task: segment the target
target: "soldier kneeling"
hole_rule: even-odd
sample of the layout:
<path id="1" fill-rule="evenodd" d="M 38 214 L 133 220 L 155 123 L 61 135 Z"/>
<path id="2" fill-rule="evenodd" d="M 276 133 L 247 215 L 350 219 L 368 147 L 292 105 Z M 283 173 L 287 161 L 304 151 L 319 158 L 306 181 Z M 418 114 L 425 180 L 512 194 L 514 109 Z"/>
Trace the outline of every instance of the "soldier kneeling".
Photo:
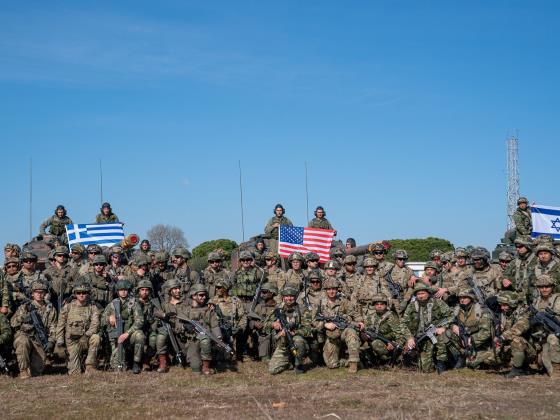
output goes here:
<path id="1" fill-rule="evenodd" d="M 78 374 L 84 371 L 88 372 L 95 370 L 97 362 L 97 355 L 101 340 L 98 334 L 100 318 L 100 312 L 96 305 L 90 301 L 90 286 L 85 282 L 80 282 L 75 285 L 72 291 L 76 298 L 63 307 L 60 314 L 57 326 L 57 338 L 56 345 L 59 347 L 66 347 L 68 354 L 68 374 Z M 87 353 L 85 360 L 85 365 L 84 367 L 83 353 Z"/>

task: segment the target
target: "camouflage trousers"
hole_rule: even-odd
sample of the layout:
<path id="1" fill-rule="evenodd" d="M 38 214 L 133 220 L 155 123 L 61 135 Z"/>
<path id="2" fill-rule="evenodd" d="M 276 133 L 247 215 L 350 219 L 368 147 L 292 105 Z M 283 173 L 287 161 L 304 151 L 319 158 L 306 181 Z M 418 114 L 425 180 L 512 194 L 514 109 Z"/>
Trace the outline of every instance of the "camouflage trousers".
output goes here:
<path id="1" fill-rule="evenodd" d="M 207 336 L 199 334 L 194 337 L 190 337 L 185 341 L 181 342 L 185 350 L 187 361 L 194 373 L 201 373 L 202 361 L 212 361 L 212 342 Z"/>
<path id="2" fill-rule="evenodd" d="M 22 372 L 29 369 L 32 376 L 41 375 L 45 367 L 46 355 L 40 343 L 33 338 L 25 334 L 18 332 L 15 337 L 13 345 L 17 359 L 20 372 Z"/>
<path id="3" fill-rule="evenodd" d="M 385 363 L 391 361 L 391 352 L 387 348 L 386 344 L 380 340 L 373 340 L 369 345 L 375 358 L 376 358 L 378 362 Z"/>
<path id="4" fill-rule="evenodd" d="M 448 358 L 448 347 L 450 343 L 449 339 L 445 333 L 440 335 L 436 336 L 437 341 L 434 345 L 431 340 L 427 339 L 423 342 L 418 350 L 419 351 L 418 360 L 418 364 L 420 371 L 427 373 L 431 372 L 435 369 L 434 362 L 434 355 L 437 362 L 447 362 Z"/>
<path id="5" fill-rule="evenodd" d="M 547 372 L 550 376 L 553 372 L 553 367 L 552 363 L 559 364 L 560 362 L 560 340 L 555 334 L 551 334 L 547 336 L 546 342 L 542 346 L 541 361 Z"/>
<path id="6" fill-rule="evenodd" d="M 292 356 L 288 348 L 287 340 L 283 337 L 276 340 L 276 348 L 269 363 L 269 373 L 274 374 L 279 374 L 290 367 L 290 359 Z M 306 340 L 302 337 L 298 335 L 293 336 L 293 340 L 298 352 L 298 356 L 297 360 L 294 360 L 294 365 L 300 365 L 307 354 L 308 348 Z"/>
<path id="7" fill-rule="evenodd" d="M 345 366 L 347 361 L 340 361 L 340 354 L 344 343 L 345 344 L 348 352 L 348 358 L 347 362 L 359 362 L 359 350 L 361 342 L 356 331 L 352 328 L 345 328 L 341 333 L 340 330 L 328 331 L 323 349 L 323 358 L 327 367 L 334 368 Z"/>
<path id="8" fill-rule="evenodd" d="M 148 347 L 158 355 L 165 355 L 169 353 L 169 349 L 168 345 L 169 341 L 169 336 L 167 332 L 164 328 L 158 328 L 157 332 L 150 333 L 148 341 Z"/>
<path id="9" fill-rule="evenodd" d="M 139 330 L 134 332 L 133 332 L 123 344 L 124 351 L 125 355 L 128 350 L 132 348 L 133 356 L 133 361 L 137 363 L 141 363 L 143 358 L 144 348 L 145 343 L 146 339 L 144 333 Z M 116 369 L 119 364 L 118 357 L 118 346 L 116 338 L 115 340 L 111 340 L 111 352 L 110 365 L 112 369 Z M 122 362 L 126 365 L 125 361 Z"/>
<path id="10" fill-rule="evenodd" d="M 258 335 L 258 355 L 261 360 L 269 360 L 273 352 L 273 346 L 272 333 L 267 335 Z"/>
<path id="11" fill-rule="evenodd" d="M 66 346 L 68 354 L 68 361 L 67 366 L 69 375 L 82 373 L 84 369 L 83 362 L 83 354 L 87 353 L 85 360 L 85 365 L 95 367 L 97 363 L 97 355 L 101 342 L 100 335 L 94 334 L 88 339 L 88 342 L 86 346 L 81 345 L 79 339 L 74 339 L 66 338 Z"/>
<path id="12" fill-rule="evenodd" d="M 324 365 L 323 351 L 323 347 L 325 342 L 325 337 L 323 332 L 317 332 L 313 332 L 313 336 L 307 339 L 308 349 L 308 356 L 315 366 Z"/>

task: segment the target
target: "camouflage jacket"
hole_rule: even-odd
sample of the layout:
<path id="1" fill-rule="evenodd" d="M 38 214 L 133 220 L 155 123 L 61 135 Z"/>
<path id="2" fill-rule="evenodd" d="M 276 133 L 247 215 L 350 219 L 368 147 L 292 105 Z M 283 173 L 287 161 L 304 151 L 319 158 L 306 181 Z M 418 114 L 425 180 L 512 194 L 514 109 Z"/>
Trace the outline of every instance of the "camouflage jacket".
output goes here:
<path id="1" fill-rule="evenodd" d="M 344 272 L 343 275 L 343 280 L 341 283 L 342 293 L 346 296 L 351 297 L 354 291 L 361 283 L 362 279 L 362 275 L 356 272 L 352 273 Z"/>
<path id="2" fill-rule="evenodd" d="M 357 323 L 362 322 L 362 317 L 357 307 L 349 299 L 338 297 L 331 301 L 326 295 L 320 300 L 313 316 L 313 326 L 316 331 L 325 331 L 324 324 L 326 322 L 317 320 L 317 316 L 321 315 L 325 317 L 334 317 L 339 316 L 345 320 L 345 321 L 353 326 L 357 326 Z M 335 338 L 340 335 L 341 331 L 337 329 L 338 330 L 330 331 L 326 330 L 326 335 L 332 338 Z"/>
<path id="3" fill-rule="evenodd" d="M 154 314 L 158 311 L 158 303 L 156 299 L 151 299 L 150 297 L 147 301 L 143 301 L 137 297 L 137 301 L 143 313 L 144 321 L 142 329 L 147 337 L 151 332 L 156 331 L 159 321 Z"/>
<path id="4" fill-rule="evenodd" d="M 177 279 L 181 282 L 182 286 L 182 291 L 184 294 L 188 294 L 190 287 L 194 284 L 202 282 L 199 273 L 193 270 L 186 264 L 179 267 L 175 267 L 172 271 L 172 277 Z"/>
<path id="5" fill-rule="evenodd" d="M 90 337 L 94 334 L 98 333 L 100 321 L 100 311 L 95 304 L 87 303 L 83 306 L 79 304 L 77 300 L 74 300 L 63 307 L 59 315 L 56 332 L 56 341 L 69 340 L 75 341 L 84 336 Z"/>
<path id="6" fill-rule="evenodd" d="M 107 216 L 106 216 L 102 213 L 98 213 L 100 214 L 97 214 L 95 223 L 112 223 L 119 222 L 119 220 L 116 214 L 112 213 L 111 213 Z"/>
<path id="7" fill-rule="evenodd" d="M 254 311 L 261 319 L 261 324 L 263 324 L 263 328 L 257 330 L 259 335 L 266 335 L 271 333 L 265 331 L 263 321 L 270 317 L 277 305 L 276 301 L 273 299 L 268 302 L 261 302 L 257 304 Z M 256 330 L 255 325 L 258 320 L 253 319 L 249 319 L 249 328 L 252 330 Z"/>
<path id="8" fill-rule="evenodd" d="M 9 308 L 11 304 L 11 287 L 9 287 L 8 282 L 8 281 L 3 274 L 4 273 L 0 273 L 0 307 L 2 307 Z"/>
<path id="9" fill-rule="evenodd" d="M 307 299 L 311 308 L 309 309 L 312 311 L 316 310 L 318 306 L 320 301 L 325 295 L 324 291 L 320 290 L 316 291 L 312 289 L 309 285 L 307 288 L 301 291 L 297 299 L 297 303 L 301 305 L 305 305 L 306 291 L 307 290 Z"/>
<path id="10" fill-rule="evenodd" d="M 50 234 L 57 236 L 65 235 L 66 231 L 65 226 L 73 223 L 71 219 L 67 216 L 60 218 L 56 214 L 47 219 L 40 225 L 39 230 L 40 235 L 47 235 L 46 228 L 50 226 Z"/>
<path id="11" fill-rule="evenodd" d="M 217 338 L 221 339 L 222 333 L 219 325 L 219 321 L 212 306 L 206 305 L 200 307 L 196 307 L 185 305 L 177 305 L 177 314 L 192 320 L 197 321 Z M 175 322 L 175 327 L 178 337 L 181 341 L 192 340 L 196 338 L 202 338 L 195 332 L 191 332 L 184 322 L 177 320 Z"/>
<path id="12" fill-rule="evenodd" d="M 405 311 L 402 319 L 404 324 L 409 328 L 410 332 L 416 336 L 423 333 L 431 324 L 450 323 L 453 318 L 453 313 L 447 304 L 443 301 L 439 299 L 434 299 L 430 297 L 426 303 L 422 304 L 417 300 L 416 300 L 408 305 Z"/>
<path id="13" fill-rule="evenodd" d="M 247 326 L 247 318 L 245 308 L 245 306 L 241 300 L 234 296 L 221 297 L 215 296 L 209 302 L 216 307 L 215 311 L 221 325 L 225 325 L 236 330 L 244 330 Z"/>
<path id="14" fill-rule="evenodd" d="M 283 284 L 277 284 L 279 292 L 288 285 L 289 285 L 301 291 L 303 288 L 303 283 L 306 278 L 306 274 L 303 269 L 296 271 L 292 269 L 288 269 L 283 279 Z"/>
<path id="15" fill-rule="evenodd" d="M 266 281 L 275 284 L 277 287 L 279 292 L 282 290 L 283 286 L 286 282 L 285 278 L 286 274 L 284 271 L 277 267 L 275 267 L 271 270 L 267 269 L 265 269 L 266 275 Z"/>
<path id="16" fill-rule="evenodd" d="M 91 294 L 90 294 L 92 302 L 96 303 L 100 309 L 105 308 L 113 298 L 114 294 L 113 287 L 108 277 L 100 276 L 94 273 L 89 273 L 82 277 L 82 278 L 87 280 L 91 288 Z"/>
<path id="17" fill-rule="evenodd" d="M 556 314 L 556 318 L 560 318 L 560 293 L 556 293 L 551 295 L 546 299 L 539 295 L 533 302 L 533 306 L 539 311 L 543 311 L 547 308 L 551 310 Z M 541 325 L 534 325 L 531 329 L 531 336 L 535 342 L 541 342 L 546 341 L 547 337 L 549 333 L 547 329 Z"/>
<path id="18" fill-rule="evenodd" d="M 529 288 L 535 297 L 538 293 L 533 285 L 537 278 L 538 277 L 544 274 L 546 274 L 552 277 L 555 283 L 555 292 L 560 293 L 560 261 L 554 257 L 547 265 L 544 265 L 539 261 L 536 262 L 530 275 L 530 283 Z"/>
<path id="19" fill-rule="evenodd" d="M 137 331 L 143 331 L 144 317 L 142 309 L 136 298 L 132 297 L 128 297 L 124 299 L 117 298 L 110 302 L 106 307 L 102 315 L 102 324 L 107 325 L 107 331 L 109 335 L 116 330 L 116 327 L 112 327 L 108 322 L 111 315 L 115 316 L 115 305 L 120 301 L 121 309 L 121 315 L 123 322 L 123 332 L 131 334 Z"/>
<path id="20" fill-rule="evenodd" d="M 308 223 L 308 227 L 313 228 L 318 228 L 323 229 L 334 230 L 334 229 L 329 221 L 325 218 L 320 219 L 320 218 L 315 217 Z"/>
<path id="21" fill-rule="evenodd" d="M 537 261 L 536 255 L 532 253 L 529 253 L 524 256 L 518 255 L 508 266 L 503 274 L 503 278 L 510 280 L 512 283 L 512 289 L 518 293 L 526 297 L 529 302 L 531 299 L 531 295 L 532 291 L 530 289 L 531 276 L 533 268 Z"/>
<path id="22" fill-rule="evenodd" d="M 312 313 L 303 306 L 296 304 L 288 307 L 284 302 L 277 306 L 283 313 L 288 323 L 291 327 L 291 331 L 294 331 L 296 335 L 303 337 L 311 337 L 313 329 L 312 326 Z M 271 311 L 271 313 L 265 321 L 265 331 L 269 334 L 275 331 L 271 325 L 278 319 L 274 316 L 274 311 Z"/>
<path id="23" fill-rule="evenodd" d="M 529 317 L 529 313 L 525 307 L 518 307 L 509 314 L 502 312 L 499 314 L 500 326 L 502 333 L 501 338 L 506 344 L 510 344 L 515 337 L 520 337 L 526 335 L 530 328 Z"/>
<path id="24" fill-rule="evenodd" d="M 39 271 L 29 272 L 22 269 L 17 273 L 13 275 L 6 275 L 5 278 L 12 297 L 16 306 L 26 299 L 31 296 L 31 286 L 33 282 L 38 281 L 48 284 L 48 283 L 44 276 Z"/>
<path id="25" fill-rule="evenodd" d="M 46 269 L 43 273 L 49 284 L 52 289 L 56 295 L 56 297 L 61 296 L 63 299 L 71 295 L 74 282 L 75 270 L 67 264 L 59 268 L 53 265 Z"/>
<path id="26" fill-rule="evenodd" d="M 472 303 L 466 311 L 459 306 L 455 308 L 454 312 L 456 319 L 464 325 L 466 333 L 470 338 L 472 344 L 477 350 L 490 347 L 492 343 L 492 321 L 488 312 L 484 311 L 478 303 Z"/>
<path id="27" fill-rule="evenodd" d="M 452 284 L 448 289 L 449 295 L 457 295 L 462 287 L 466 284 L 466 279 L 472 275 L 473 271 L 472 267 L 466 265 L 464 266 L 456 266 L 455 269 L 450 272 L 451 276 Z"/>
<path id="28" fill-rule="evenodd" d="M 361 307 L 373 302 L 371 300 L 373 296 L 377 294 L 381 294 L 385 295 L 389 299 L 391 299 L 391 294 L 387 287 L 379 276 L 375 272 L 373 276 L 363 275 L 359 284 L 354 290 L 352 295 L 351 300 L 358 303 Z"/>
<path id="29" fill-rule="evenodd" d="M 374 309 L 368 316 L 364 317 L 364 321 L 366 329 L 370 329 L 386 338 L 386 339 L 397 342 L 399 345 L 403 346 L 412 335 L 408 329 L 392 311 L 388 310 L 381 314 L 377 313 Z"/>
<path id="30" fill-rule="evenodd" d="M 533 229 L 532 224 L 531 214 L 529 210 L 522 210 L 519 208 L 517 208 L 513 215 L 513 222 L 514 220 L 517 235 L 522 236 L 527 236 L 531 235 Z"/>
<path id="31" fill-rule="evenodd" d="M 232 274 L 228 269 L 222 268 L 215 270 L 209 266 L 204 269 L 203 275 L 204 283 L 208 291 L 208 296 L 212 299 L 215 295 L 215 285 L 218 280 L 225 280 L 231 284 L 232 280 Z"/>
<path id="32" fill-rule="evenodd" d="M 40 304 L 33 300 L 19 306 L 11 319 L 11 326 L 17 331 L 15 335 L 22 334 L 32 337 L 35 337 L 35 329 L 30 316 L 28 305 L 33 305 L 41 319 L 44 326 L 49 342 L 55 342 L 56 330 L 57 314 L 55 309 L 51 303 Z"/>
<path id="33" fill-rule="evenodd" d="M 268 220 L 264 230 L 266 237 L 274 239 L 278 239 L 279 232 L 279 228 L 272 226 L 277 223 L 280 225 L 293 226 L 292 222 L 287 217 L 283 216 L 279 217 L 275 216 Z"/>
<path id="34" fill-rule="evenodd" d="M 12 329 L 9 321 L 5 314 L 0 313 L 0 350 L 7 350 L 12 338 Z"/>
<path id="35" fill-rule="evenodd" d="M 256 289 L 261 277 L 261 271 L 254 267 L 252 267 L 247 270 L 241 268 L 236 271 L 234 275 L 233 285 L 232 290 L 232 295 L 240 297 L 246 300 L 253 298 L 256 292 Z"/>
<path id="36" fill-rule="evenodd" d="M 472 277 L 474 281 L 485 295 L 487 297 L 494 296 L 497 292 L 503 288 L 502 283 L 502 278 L 503 274 L 499 269 L 492 265 L 488 265 L 481 270 L 473 270 Z M 465 278 L 460 286 L 460 289 L 466 288 L 470 288 Z"/>

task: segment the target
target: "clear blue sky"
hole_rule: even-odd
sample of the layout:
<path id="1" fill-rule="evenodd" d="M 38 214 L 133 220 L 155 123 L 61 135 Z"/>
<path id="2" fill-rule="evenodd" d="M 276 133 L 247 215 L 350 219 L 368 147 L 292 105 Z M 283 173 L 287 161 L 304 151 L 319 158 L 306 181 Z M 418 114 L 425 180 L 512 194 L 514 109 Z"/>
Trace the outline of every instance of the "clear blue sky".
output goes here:
<path id="1" fill-rule="evenodd" d="M 352 235 L 361 244 L 380 239 L 439 236 L 456 244 L 493 246 L 506 228 L 506 137 L 510 129 L 519 128 L 521 192 L 537 203 L 560 206 L 558 170 L 560 91 L 558 72 L 560 59 L 557 1 L 321 1 L 270 2 L 192 1 L 1 2 L 0 11 L 0 157 L 4 196 L 0 242 L 24 242 L 28 237 L 28 159 L 33 158 L 33 231 L 62 202 L 75 222 L 91 222 L 99 210 L 99 158 L 104 159 L 104 195 L 130 231 L 144 235 L 151 225 L 165 223 L 182 227 L 191 246 L 210 239 L 227 238 L 241 241 L 238 159 L 243 167 L 246 238 L 262 231 L 275 203 L 281 202 L 296 225 L 306 224 L 304 162 L 308 161 L 310 208 L 322 204 L 342 240 Z"/>

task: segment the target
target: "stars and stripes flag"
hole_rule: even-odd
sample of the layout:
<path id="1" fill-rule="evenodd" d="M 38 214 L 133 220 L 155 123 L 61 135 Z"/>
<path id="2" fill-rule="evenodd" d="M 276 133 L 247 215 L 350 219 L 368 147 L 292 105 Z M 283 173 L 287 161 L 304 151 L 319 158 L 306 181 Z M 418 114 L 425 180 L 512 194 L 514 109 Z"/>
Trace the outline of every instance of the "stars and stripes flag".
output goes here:
<path id="1" fill-rule="evenodd" d="M 531 209 L 532 222 L 533 228 L 532 237 L 537 237 L 543 234 L 547 234 L 556 239 L 560 239 L 560 207 L 552 207 L 532 204 Z"/>
<path id="2" fill-rule="evenodd" d="M 66 225 L 66 232 L 69 246 L 72 247 L 73 244 L 81 244 L 85 246 L 92 244 L 97 244 L 101 246 L 111 246 L 121 242 L 125 237 L 122 223 L 104 223 L 100 224 L 70 224 Z"/>
<path id="3" fill-rule="evenodd" d="M 334 235 L 335 231 L 325 229 L 302 227 L 296 227 L 280 225 L 279 232 L 278 254 L 282 257 L 287 257 L 293 252 L 299 252 L 303 254 L 310 252 L 314 252 L 318 254 L 320 258 L 320 262 L 327 262 L 330 258 L 329 253 Z"/>

